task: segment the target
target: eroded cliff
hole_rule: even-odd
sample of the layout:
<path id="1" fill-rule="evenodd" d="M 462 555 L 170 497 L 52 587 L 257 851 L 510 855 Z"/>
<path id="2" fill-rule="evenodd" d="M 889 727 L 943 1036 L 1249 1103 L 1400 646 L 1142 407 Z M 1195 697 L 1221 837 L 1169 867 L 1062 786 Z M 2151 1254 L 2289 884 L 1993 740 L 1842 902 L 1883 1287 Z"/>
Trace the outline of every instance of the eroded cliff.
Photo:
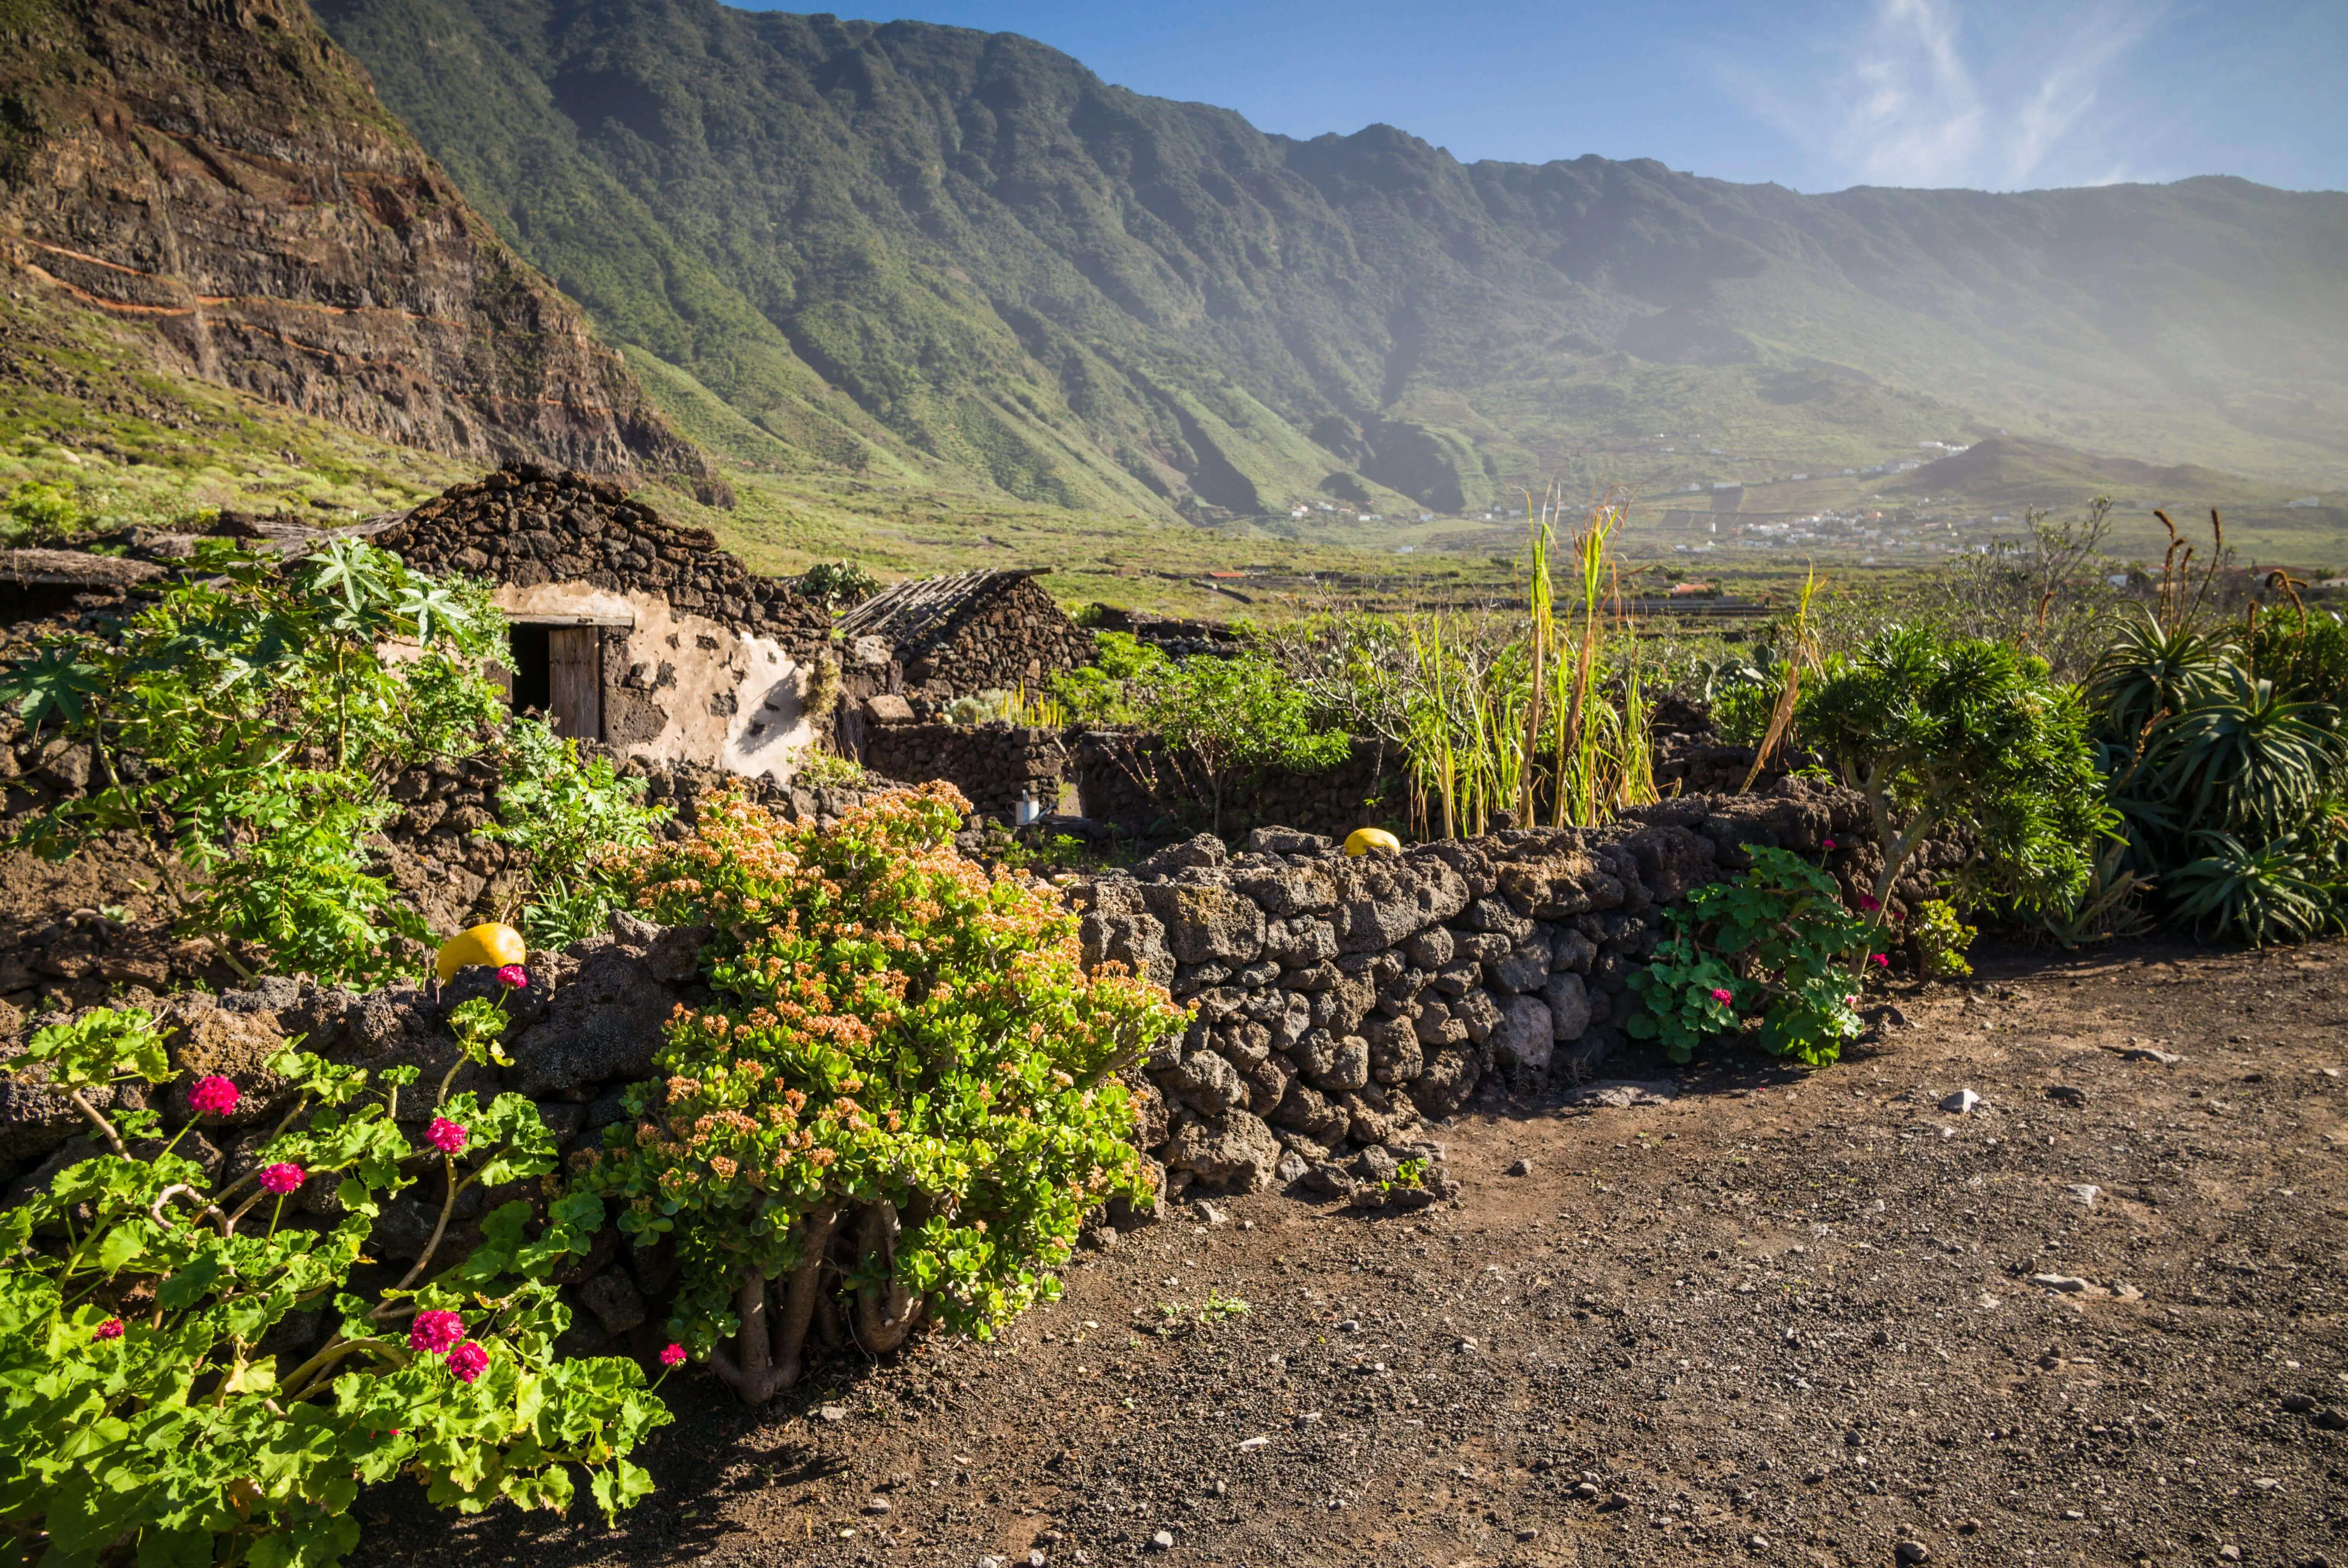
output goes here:
<path id="1" fill-rule="evenodd" d="M 581 313 L 506 247 L 376 97 L 365 71 L 325 36 L 302 0 L 12 0 L 0 6 L 0 251 L 11 282 L 144 328 L 160 362 L 379 437 L 486 464 L 532 459 L 597 473 L 678 473 L 715 499 L 717 482 L 705 457 L 655 414 L 621 358 L 592 341 Z"/>

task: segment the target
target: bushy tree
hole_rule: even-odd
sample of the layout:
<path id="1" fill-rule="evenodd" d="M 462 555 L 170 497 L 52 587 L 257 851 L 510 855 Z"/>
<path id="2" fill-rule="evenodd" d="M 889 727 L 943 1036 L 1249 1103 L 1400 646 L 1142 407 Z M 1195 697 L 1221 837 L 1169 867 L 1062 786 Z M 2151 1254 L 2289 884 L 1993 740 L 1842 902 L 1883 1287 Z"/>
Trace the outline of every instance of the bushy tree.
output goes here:
<path id="1" fill-rule="evenodd" d="M 2109 816 L 2087 734 L 2087 714 L 2075 690 L 2053 681 L 2044 661 L 2001 643 L 1941 635 L 1923 627 L 1886 630 L 1849 654 L 1830 656 L 1820 676 L 1802 692 L 1794 727 L 1801 743 L 1821 755 L 1843 783 L 1865 794 L 1884 857 L 1870 894 L 1880 908 L 1914 849 L 1934 832 L 1961 825 L 1970 830 L 1980 851 L 1960 885 L 1970 897 L 2003 899 L 2024 908 L 2060 909 L 2075 902 L 2087 883 L 2096 840 L 2106 833 Z"/>
<path id="2" fill-rule="evenodd" d="M 1334 765 L 1350 755 L 1350 739 L 1343 731 L 1319 729 L 1311 700 L 1278 665 L 1262 656 L 1245 654 L 1231 658 L 1201 657 L 1169 664 L 1145 682 L 1138 705 L 1143 725 L 1165 738 L 1167 762 L 1192 795 L 1208 800 L 1212 831 L 1221 833 L 1224 801 L 1234 787 L 1273 768 L 1305 772 Z"/>
<path id="3" fill-rule="evenodd" d="M 693 839 L 624 853 L 637 906 L 665 923 L 710 927 L 703 968 L 718 1001 L 673 1019 L 656 1062 L 667 1077 L 629 1091 L 633 1122 L 608 1131 L 604 1148 L 576 1156 L 582 1187 L 620 1202 L 620 1228 L 642 1245 L 673 1235 L 683 1269 L 673 1327 L 745 1399 L 758 1404 L 795 1382 L 818 1298 L 843 1293 L 860 1347 L 887 1350 L 926 1317 L 978 1336 L 1035 1300 L 1052 1297 L 1084 1213 L 1117 1193 L 1138 1196 L 1144 1183 L 1123 1071 L 1184 1020 L 1160 989 L 1110 968 L 1084 972 L 1073 920 L 1045 894 L 984 872 L 951 845 L 966 803 L 947 784 L 870 801 L 829 832 L 793 827 L 733 792 L 703 804 Z"/>
<path id="4" fill-rule="evenodd" d="M 90 791 L 31 817 L 19 837 L 60 861 L 104 834 L 125 832 L 148 851 L 161 890 L 181 930 L 215 938 L 229 963 L 248 975 L 270 968 L 366 982 L 417 962 L 422 923 L 368 870 L 367 837 L 392 815 L 386 782 L 400 768 L 427 757 L 471 753 L 503 712 L 502 696 L 480 671 L 501 643 L 502 621 L 478 585 L 409 572 L 394 555 L 345 539 L 294 564 L 223 541 L 205 541 L 193 573 L 108 635 L 79 633 L 51 641 L 0 677 L 0 702 L 16 702 L 26 723 L 88 745 L 95 774 Z"/>

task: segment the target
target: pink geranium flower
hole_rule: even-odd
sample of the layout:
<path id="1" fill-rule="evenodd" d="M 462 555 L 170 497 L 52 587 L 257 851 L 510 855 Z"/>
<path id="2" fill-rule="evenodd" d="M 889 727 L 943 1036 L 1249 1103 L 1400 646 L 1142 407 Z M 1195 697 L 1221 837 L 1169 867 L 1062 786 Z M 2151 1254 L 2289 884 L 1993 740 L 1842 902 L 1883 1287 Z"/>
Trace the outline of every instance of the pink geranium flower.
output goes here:
<path id="1" fill-rule="evenodd" d="M 660 1352 L 659 1359 L 664 1367 L 673 1368 L 682 1365 L 687 1358 L 687 1355 L 681 1344 L 672 1342 Z"/>
<path id="2" fill-rule="evenodd" d="M 226 1115 L 233 1112 L 241 1098 L 240 1091 L 232 1081 L 223 1076 L 209 1075 L 197 1081 L 190 1091 L 190 1106 L 199 1115 Z"/>
<path id="3" fill-rule="evenodd" d="M 1861 895 L 1859 899 L 1859 906 L 1863 910 L 1870 913 L 1875 912 L 1880 908 L 1879 901 L 1869 896 Z"/>
<path id="4" fill-rule="evenodd" d="M 487 1367 L 489 1358 L 484 1348 L 477 1342 L 468 1340 L 455 1346 L 448 1354 L 448 1369 L 458 1380 L 469 1384 L 474 1381 Z"/>
<path id="5" fill-rule="evenodd" d="M 1889 965 L 1888 955 L 1881 953 L 1871 954 L 1871 960 L 1879 967 L 1888 968 Z"/>
<path id="6" fill-rule="evenodd" d="M 497 977 L 500 983 L 509 988 L 517 989 L 527 989 L 530 979 L 525 968 L 519 965 L 506 965 L 497 969 Z"/>
<path id="7" fill-rule="evenodd" d="M 1726 1004 L 1733 1000 L 1733 994 L 1730 990 L 1724 989 L 1715 989 L 1711 993 L 1712 998 L 1716 1003 Z"/>
<path id="8" fill-rule="evenodd" d="M 436 1117 L 429 1125 L 426 1134 L 427 1142 L 433 1147 L 446 1153 L 453 1154 L 462 1151 L 468 1143 L 469 1129 L 442 1117 Z"/>
<path id="9" fill-rule="evenodd" d="M 465 1326 L 460 1316 L 452 1310 L 428 1309 L 418 1312 L 411 1326 L 408 1340 L 411 1348 L 420 1353 L 435 1355 L 448 1354 L 465 1336 Z"/>
<path id="10" fill-rule="evenodd" d="M 1837 842 L 1830 838 L 1823 841 L 1822 848 L 1826 851 L 1833 851 L 1837 846 Z"/>
<path id="11" fill-rule="evenodd" d="M 124 1333 L 124 1325 L 118 1317 L 108 1319 L 98 1326 L 94 1332 L 94 1339 L 102 1342 L 120 1339 Z"/>
<path id="12" fill-rule="evenodd" d="M 259 1182 L 263 1191 L 282 1196 L 301 1188 L 307 1173 L 297 1164 L 281 1162 L 264 1167 L 260 1173 Z"/>

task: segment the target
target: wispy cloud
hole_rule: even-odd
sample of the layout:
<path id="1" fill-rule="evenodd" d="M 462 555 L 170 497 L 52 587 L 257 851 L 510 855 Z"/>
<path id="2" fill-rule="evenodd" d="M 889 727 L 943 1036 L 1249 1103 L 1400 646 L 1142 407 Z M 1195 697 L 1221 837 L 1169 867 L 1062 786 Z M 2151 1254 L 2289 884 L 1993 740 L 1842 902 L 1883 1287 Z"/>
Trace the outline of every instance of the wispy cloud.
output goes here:
<path id="1" fill-rule="evenodd" d="M 1979 16 L 1954 0 L 1877 0 L 1848 35 L 1828 40 L 1807 68 L 1771 70 L 1741 64 L 1718 67 L 1724 83 L 1751 112 L 1802 146 L 1825 180 L 1922 187 L 1967 186 L 2008 189 L 2040 183 L 2058 169 L 2085 183 L 2087 165 L 2116 179 L 2126 165 L 2112 156 L 2095 111 L 2099 95 L 2125 56 L 2157 24 L 2159 5 L 2100 0 L 2057 26 L 2043 20 L 1997 37 L 1967 25 Z"/>

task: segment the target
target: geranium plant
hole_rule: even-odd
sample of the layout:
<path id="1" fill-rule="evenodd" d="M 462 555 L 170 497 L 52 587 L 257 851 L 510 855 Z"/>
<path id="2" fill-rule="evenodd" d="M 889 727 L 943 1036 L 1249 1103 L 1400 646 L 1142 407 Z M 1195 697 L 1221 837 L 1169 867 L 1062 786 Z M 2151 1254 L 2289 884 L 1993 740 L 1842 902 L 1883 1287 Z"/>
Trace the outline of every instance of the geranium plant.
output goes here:
<path id="1" fill-rule="evenodd" d="M 199 1124 L 235 1112 L 244 1091 L 217 1074 L 190 1085 L 191 1120 L 166 1141 L 160 1114 L 136 1102 L 174 1075 L 149 1015 L 102 1009 L 40 1030 L 10 1071 L 46 1063 L 49 1086 L 69 1095 L 104 1152 L 69 1166 L 0 1223 L 0 1519 L 18 1560 L 71 1565 L 135 1559 L 144 1568 L 249 1563 L 263 1568 L 316 1568 L 342 1557 L 360 1535 L 349 1511 L 360 1487 L 407 1471 L 424 1481 L 433 1501 L 473 1512 L 502 1498 L 525 1507 L 567 1508 L 581 1470 L 607 1514 L 649 1490 L 648 1477 L 626 1457 L 644 1434 L 669 1418 L 632 1360 L 557 1360 L 551 1347 L 568 1317 L 546 1276 L 563 1258 L 585 1252 L 603 1214 L 592 1195 L 562 1199 L 539 1225 L 529 1203 L 510 1202 L 482 1217 L 482 1244 L 452 1266 L 442 1255 L 457 1200 L 470 1186 L 504 1184 L 555 1169 L 553 1141 L 526 1098 L 447 1092 L 455 1069 L 440 1083 L 425 1142 L 412 1146 L 396 1118 L 414 1068 L 369 1076 L 290 1049 L 266 1063 L 286 1109 L 244 1160 L 204 1159 Z M 353 1288 L 384 1201 L 430 1174 L 446 1189 L 432 1243 L 396 1283 Z M 320 1341 L 286 1331 L 290 1315 L 324 1311 L 336 1326 Z M 477 1028 L 465 1056 L 485 1061 L 489 1050 Z"/>
<path id="2" fill-rule="evenodd" d="M 1673 1061 L 1687 1061 L 1704 1039 L 1751 1030 L 1761 1049 L 1815 1066 L 1830 1063 L 1862 1028 L 1856 1008 L 1869 972 L 1884 967 L 1884 957 L 1870 948 L 1879 927 L 1845 907 L 1832 876 L 1785 849 L 1756 848 L 1751 869 L 1737 880 L 1703 886 L 1663 913 L 1668 935 L 1629 982 L 1646 1004 L 1624 1027 L 1635 1037 L 1658 1040 Z"/>
<path id="3" fill-rule="evenodd" d="M 692 839 L 620 854 L 638 907 L 664 923 L 710 927 L 704 968 L 720 1002 L 675 1016 L 657 1062 L 668 1077 L 630 1091 L 634 1122 L 608 1130 L 606 1148 L 574 1156 L 584 1189 L 621 1200 L 620 1227 L 642 1245 L 673 1235 L 682 1270 L 674 1330 L 747 1401 L 762 1402 L 797 1380 L 808 1329 L 819 1313 L 837 1313 L 867 1352 L 892 1348 L 925 1317 L 979 1336 L 1033 1301 L 1050 1297 L 1085 1214 L 1111 1195 L 1145 1190 L 1123 1071 L 1185 1019 L 1161 990 L 1110 967 L 1084 971 L 1073 920 L 1046 893 L 980 869 L 950 843 L 966 804 L 950 785 L 932 784 L 870 802 L 828 832 L 792 827 L 733 791 L 703 804 Z"/>

